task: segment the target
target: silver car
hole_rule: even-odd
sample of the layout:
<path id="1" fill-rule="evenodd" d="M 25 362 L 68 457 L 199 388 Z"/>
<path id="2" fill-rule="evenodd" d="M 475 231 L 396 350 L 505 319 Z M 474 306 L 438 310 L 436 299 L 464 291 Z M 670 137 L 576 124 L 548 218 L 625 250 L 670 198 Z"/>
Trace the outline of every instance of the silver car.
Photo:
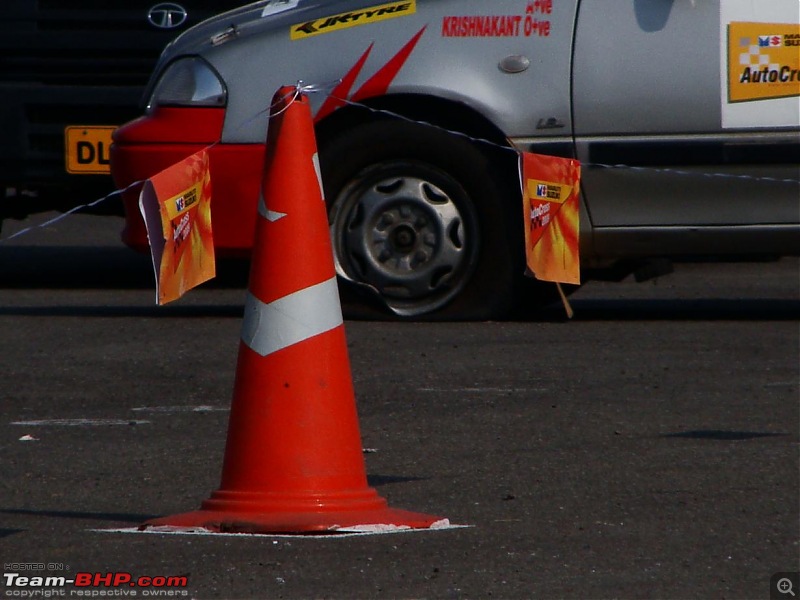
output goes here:
<path id="1" fill-rule="evenodd" d="M 800 33 L 796 0 L 687 0 L 401 0 L 382 4 L 363 0 L 267 0 L 218 16 L 186 32 L 165 49 L 150 82 L 145 116 L 117 130 L 110 159 L 118 188 L 145 178 L 201 148 L 210 146 L 215 244 L 219 253 L 247 255 L 252 241 L 270 100 L 280 85 L 297 84 L 309 95 L 313 107 L 336 265 L 341 282 L 401 318 L 498 318 L 522 299 L 551 300 L 554 286 L 525 278 L 522 208 L 516 150 L 576 158 L 581 161 L 580 257 L 585 278 L 608 269 L 633 271 L 658 258 L 797 255 L 800 248 Z M 135 190 L 126 194 L 127 221 L 123 239 L 134 248 L 147 248 Z"/>

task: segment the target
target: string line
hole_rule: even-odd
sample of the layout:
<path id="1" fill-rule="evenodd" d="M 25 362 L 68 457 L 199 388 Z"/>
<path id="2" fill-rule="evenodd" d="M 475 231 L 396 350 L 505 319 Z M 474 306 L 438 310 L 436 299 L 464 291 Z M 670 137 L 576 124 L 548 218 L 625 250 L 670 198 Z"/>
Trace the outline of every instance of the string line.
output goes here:
<path id="1" fill-rule="evenodd" d="M 301 95 L 316 94 L 324 94 L 329 98 L 344 105 L 365 109 L 374 114 L 381 115 L 415 124 L 434 128 L 479 144 L 488 145 L 501 150 L 517 152 L 515 148 L 486 139 L 469 135 L 463 132 L 447 129 L 429 122 L 413 119 L 393 111 L 373 107 L 366 104 L 335 96 L 332 91 L 341 80 L 326 83 L 306 84 L 299 80 L 291 90 L 234 127 L 234 134 L 250 125 L 265 114 L 269 115 L 268 119 L 273 119 L 287 110 Z M 581 162 L 582 167 L 592 167 L 606 169 L 625 170 L 693 177 L 720 178 L 735 180 L 759 181 L 777 183 L 800 183 L 800 179 L 783 178 L 688 171 L 674 168 L 633 166 L 624 164 L 612 164 Z M 79 211 L 96 206 L 113 198 L 120 196 L 144 183 L 143 179 L 132 183 L 122 190 L 117 190 L 89 203 L 76 206 L 49 220 L 20 230 L 9 236 L 0 239 L 0 244 L 25 235 L 35 230 L 48 227 Z M 208 150 L 221 143 L 220 139 L 205 147 Z M 275 108 L 285 103 L 280 109 L 274 112 Z"/>

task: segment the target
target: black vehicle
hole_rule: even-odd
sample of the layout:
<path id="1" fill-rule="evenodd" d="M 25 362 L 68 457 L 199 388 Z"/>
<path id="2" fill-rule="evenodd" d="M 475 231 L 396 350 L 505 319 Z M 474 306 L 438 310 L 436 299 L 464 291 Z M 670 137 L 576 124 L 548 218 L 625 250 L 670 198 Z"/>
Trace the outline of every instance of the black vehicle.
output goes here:
<path id="1" fill-rule="evenodd" d="M 179 0 L 170 3 L 157 0 L 1 0 L 0 5 L 0 225 L 4 217 L 20 218 L 43 210 L 64 210 L 102 198 L 114 190 L 109 172 L 108 155 L 111 133 L 115 127 L 141 115 L 141 94 L 161 50 L 179 33 L 211 16 L 247 3 L 247 0 Z"/>

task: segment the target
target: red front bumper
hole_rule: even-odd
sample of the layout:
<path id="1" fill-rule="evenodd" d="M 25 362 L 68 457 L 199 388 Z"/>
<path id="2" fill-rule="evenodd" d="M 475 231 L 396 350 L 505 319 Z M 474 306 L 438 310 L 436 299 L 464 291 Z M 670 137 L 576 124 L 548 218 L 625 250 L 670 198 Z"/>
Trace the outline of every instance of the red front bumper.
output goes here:
<path id="1" fill-rule="evenodd" d="M 219 256 L 248 256 L 252 246 L 259 193 L 264 162 L 264 144 L 225 144 L 217 143 L 221 136 L 225 110 L 220 108 L 159 108 L 151 114 L 124 125 L 115 132 L 110 156 L 112 175 L 117 189 L 126 190 L 122 195 L 126 223 L 121 237 L 125 244 L 140 251 L 150 251 L 146 231 L 138 204 L 141 184 L 133 186 L 204 148 L 208 148 L 212 191 L 211 208 L 215 249 Z"/>

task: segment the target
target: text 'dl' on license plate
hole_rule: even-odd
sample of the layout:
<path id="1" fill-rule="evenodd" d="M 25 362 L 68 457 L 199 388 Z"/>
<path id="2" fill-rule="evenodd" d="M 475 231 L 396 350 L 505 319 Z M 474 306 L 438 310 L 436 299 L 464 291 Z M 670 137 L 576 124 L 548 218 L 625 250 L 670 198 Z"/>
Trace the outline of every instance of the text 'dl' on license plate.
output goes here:
<path id="1" fill-rule="evenodd" d="M 110 174 L 109 152 L 112 141 L 112 134 L 116 126 L 67 126 L 65 130 L 66 172 L 73 174 Z"/>

